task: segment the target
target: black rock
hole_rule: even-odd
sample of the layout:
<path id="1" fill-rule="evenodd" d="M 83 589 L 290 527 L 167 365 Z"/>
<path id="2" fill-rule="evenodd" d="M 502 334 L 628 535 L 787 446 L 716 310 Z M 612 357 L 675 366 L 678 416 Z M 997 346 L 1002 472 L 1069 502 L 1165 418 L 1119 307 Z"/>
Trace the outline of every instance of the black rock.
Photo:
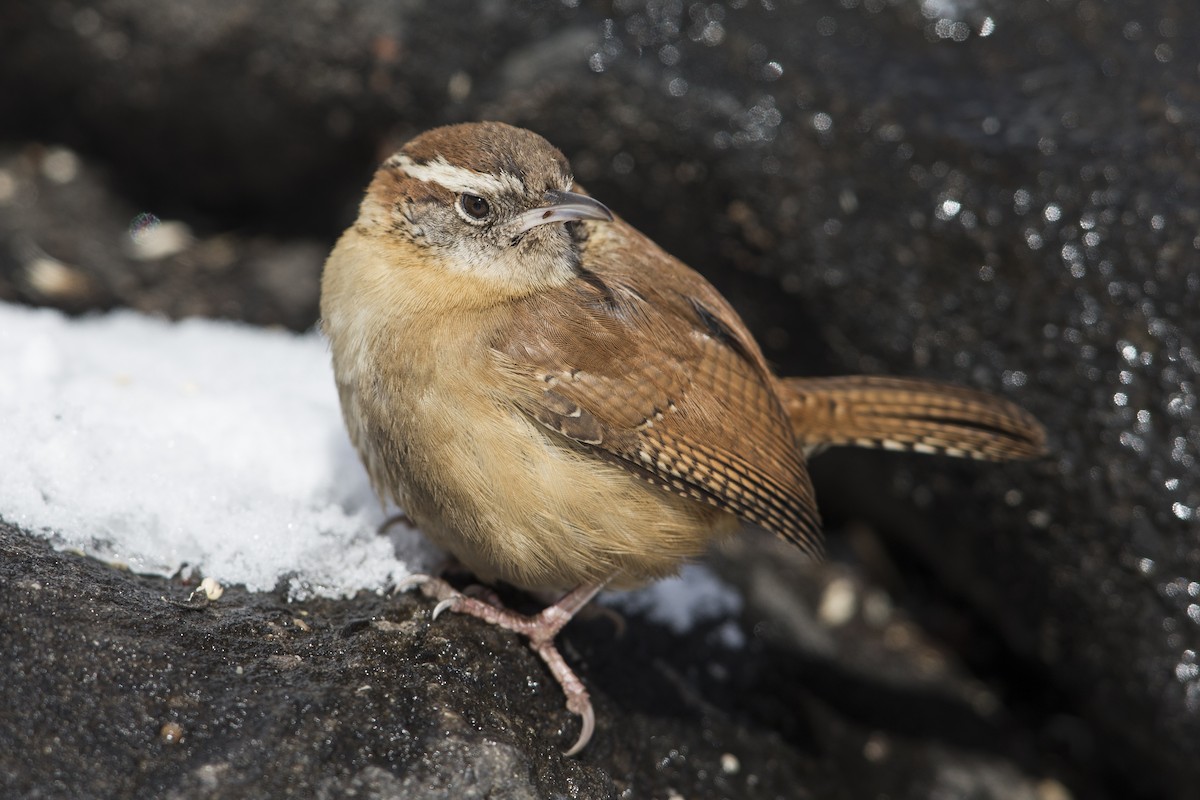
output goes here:
<path id="1" fill-rule="evenodd" d="M 807 639 L 776 631 L 731 650 L 709 628 L 681 637 L 632 617 L 624 636 L 615 639 L 610 619 L 579 620 L 564 637 L 568 657 L 580 664 L 598 711 L 597 737 L 578 759 L 561 755 L 577 734 L 578 721 L 564 709 L 561 691 L 532 652 L 511 635 L 452 614 L 432 623 L 429 602 L 364 594 L 349 600 L 286 601 L 286 592 L 250 593 L 232 586 L 210 603 L 193 583 L 136 576 L 80 556 L 56 553 L 47 544 L 0 522 L 0 644 L 7 659 L 0 681 L 7 711 L 0 718 L 0 785 L 6 797 L 263 797 L 614 798 L 618 797 L 853 798 L 886 791 L 895 796 L 1033 797 L 1034 783 L 1017 764 L 1023 757 L 1003 743 L 1004 722 L 982 698 L 987 690 L 957 672 L 949 658 L 927 642 L 883 643 L 890 624 L 916 630 L 898 618 L 845 636 L 826 634 L 819 664 Z M 860 666 L 847 685 L 880 707 L 847 715 L 804 689 L 810 677 L 823 689 L 837 679 L 838 640 L 888 656 L 892 664 L 884 683 Z M 813 616 L 785 592 L 762 586 L 758 594 Z M 932 705 L 931 722 L 904 726 L 903 713 Z M 970 739 L 947 742 L 966 729 Z"/>

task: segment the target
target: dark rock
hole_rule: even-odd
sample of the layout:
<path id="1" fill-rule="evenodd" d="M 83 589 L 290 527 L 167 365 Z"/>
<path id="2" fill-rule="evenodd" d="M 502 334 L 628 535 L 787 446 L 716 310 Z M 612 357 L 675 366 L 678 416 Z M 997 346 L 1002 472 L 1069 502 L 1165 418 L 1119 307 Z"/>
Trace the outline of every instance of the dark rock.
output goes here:
<path id="1" fill-rule="evenodd" d="M 752 639 L 745 649 L 730 650 L 700 630 L 685 639 L 631 617 L 626 635 L 615 642 L 609 620 L 579 621 L 565 637 L 569 658 L 580 663 L 598 709 L 597 738 L 577 760 L 560 754 L 577 733 L 577 721 L 563 708 L 560 691 L 533 654 L 512 636 L 454 615 L 430 622 L 428 604 L 406 596 L 287 602 L 281 593 L 252 593 L 230 586 L 217 601 L 194 600 L 195 584 L 133 575 L 76 555 L 54 553 L 48 545 L 0 522 L 0 644 L 7 657 L 0 690 L 9 701 L 0 721 L 0 785 L 6 797 L 129 796 L 213 797 L 344 796 L 458 798 L 646 797 L 851 798 L 886 791 L 896 797 L 1032 798 L 1035 787 L 999 736 L 1002 726 L 962 700 L 983 690 L 946 665 L 950 657 L 927 644 L 882 641 L 881 631 L 853 637 L 860 647 L 887 649 L 894 675 L 909 675 L 888 688 L 861 667 L 855 684 L 869 695 L 890 696 L 911 712 L 924 692 L 951 714 L 919 731 L 904 730 L 894 708 L 862 709 L 851 718 L 805 689 L 805 678 L 825 672 L 805 666 L 805 641 L 784 635 Z M 977 717 L 975 742 L 941 741 L 956 732 L 943 721 L 956 716 Z M 768 588 L 773 605 L 790 602 Z"/>
<path id="2" fill-rule="evenodd" d="M 113 231 L 133 208 L 150 207 L 163 217 L 213 220 L 211 230 L 300 231 L 329 242 L 347 219 L 375 158 L 398 138 L 440 122 L 495 116 L 535 128 L 564 149 L 588 188 L 716 282 L 742 310 L 782 371 L 883 372 L 944 378 L 999 391 L 1023 403 L 1048 425 L 1055 454 L 1043 464 L 986 466 L 844 454 L 817 465 L 830 525 L 870 531 L 848 539 L 869 570 L 1028 717 L 1014 723 L 1035 741 L 1051 728 L 1075 791 L 1121 779 L 1119 797 L 1187 792 L 1200 776 L 1194 752 L 1200 734 L 1200 488 L 1196 423 L 1199 183 L 1196 6 L 1027 0 L 1011 3 L 710 3 L 326 3 L 282 14 L 269 2 L 209 3 L 200 11 L 132 0 L 64 2 L 6 5 L 0 25 L 0 137 L 63 142 L 109 167 L 127 198 Z M 37 245 L 88 277 L 68 284 L 107 287 L 105 268 L 51 249 L 55 217 L 49 214 Z M 206 285 L 199 297 L 238 296 L 259 297 L 235 275 Z M 153 307 L 106 288 L 105 301 Z"/>
<path id="3" fill-rule="evenodd" d="M 232 230 L 196 233 L 182 220 L 162 220 L 133 206 L 114 191 L 104 171 L 69 149 L 28 146 L 16 152 L 0 152 L 0 179 L 7 195 L 0 203 L 5 212 L 0 218 L 0 298 L 50 306 L 73 312 L 125 306 L 178 318 L 189 316 L 225 317 L 266 325 L 281 325 L 299 330 L 311 327 L 316 313 L 320 270 L 328 248 L 309 239 L 278 237 Z"/>

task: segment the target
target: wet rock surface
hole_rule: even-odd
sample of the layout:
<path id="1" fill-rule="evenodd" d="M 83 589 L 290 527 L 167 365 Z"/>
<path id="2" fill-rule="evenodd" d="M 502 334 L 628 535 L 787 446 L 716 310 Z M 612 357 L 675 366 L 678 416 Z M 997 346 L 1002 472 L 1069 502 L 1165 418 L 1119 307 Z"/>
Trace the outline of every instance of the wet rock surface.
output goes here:
<path id="1" fill-rule="evenodd" d="M 575 622 L 565 637 L 565 651 L 585 675 L 600 719 L 595 740 L 578 759 L 560 754 L 577 734 L 577 721 L 563 708 L 561 693 L 534 655 L 513 637 L 453 615 L 432 622 L 429 603 L 410 596 L 288 603 L 285 593 L 248 593 L 233 586 L 208 603 L 194 582 L 141 577 L 83 557 L 54 552 L 46 543 L 0 524 L 0 641 L 7 659 L 0 686 L 10 703 L 0 723 L 0 777 L 7 797 L 113 796 L 237 797 L 306 795 L 388 797 L 613 797 L 852 798 L 896 791 L 901 796 L 1040 798 L 1037 774 L 1054 764 L 1014 745 L 1020 737 L 982 685 L 909 621 L 885 608 L 840 618 L 833 633 L 797 586 L 820 597 L 822 580 L 767 544 L 765 553 L 745 544 L 727 557 L 757 582 L 742 628 L 766 626 L 743 647 L 729 649 L 711 627 L 680 636 L 632 617 L 619 637 L 605 616 Z M 883 671 L 871 666 L 881 656 L 889 663 Z"/>
<path id="2" fill-rule="evenodd" d="M 14 654 L 3 695 L 28 700 L 21 723 L 3 723 L 4 751 L 35 753 L 3 767 L 17 794 L 54 797 L 91 784 L 102 795 L 169 786 L 187 796 L 304 786 L 374 795 L 484 795 L 497 773 L 518 777 L 494 796 L 818 796 L 969 797 L 1160 796 L 1195 784 L 1200 733 L 1200 428 L 1196 422 L 1199 209 L 1196 7 L 1183 3 L 774 3 L 322 3 L 281 16 L 272 3 L 162 4 L 115 0 L 4 5 L 0 14 L 0 297 L 79 310 L 122 304 L 178 315 L 208 314 L 301 328 L 311 325 L 320 256 L 346 222 L 377 157 L 412 133 L 441 122 L 494 117 L 536 128 L 566 151 L 587 188 L 715 282 L 736 303 L 782 373 L 867 371 L 943 378 L 1005 393 L 1045 421 L 1055 453 L 1042 464 L 993 466 L 839 452 L 816 462 L 820 496 L 832 534 L 835 573 L 763 578 L 775 551 L 726 555 L 726 578 L 745 585 L 750 646 L 735 658 L 699 635 L 665 645 L 658 631 L 614 642 L 599 622 L 568 633 L 608 728 L 579 763 L 556 756 L 570 725 L 554 692 L 523 683 L 540 668 L 518 643 L 459 620 L 431 630 L 412 600 L 367 598 L 304 607 L 328 626 L 308 652 L 278 598 L 234 593 L 217 608 L 185 613 L 159 599 L 191 591 L 62 555 L 5 528 L 4 652 Z M 958 678 L 933 670 L 929 682 L 892 681 L 891 663 L 926 664 L 911 636 L 892 657 L 885 623 L 829 625 L 816 611 L 840 568 L 860 600 L 884 591 Z M 146 214 L 187 223 L 155 251 L 130 245 Z M 354 618 L 417 626 L 411 635 L 334 636 Z M 275 665 L 234 681 L 211 655 L 225 650 Z M 724 752 L 741 760 L 743 783 L 716 784 Z M 178 746 L 155 739 L 170 720 L 186 731 Z M 686 693 L 653 666 L 657 657 L 683 678 Z M 434 699 L 397 701 L 396 684 Z M 729 670 L 724 682 L 703 675 L 710 662 Z M 446 737 L 436 714 L 456 707 Z M 296 640 L 267 639 L 272 623 Z M 112 682 L 87 681 L 86 663 Z"/>

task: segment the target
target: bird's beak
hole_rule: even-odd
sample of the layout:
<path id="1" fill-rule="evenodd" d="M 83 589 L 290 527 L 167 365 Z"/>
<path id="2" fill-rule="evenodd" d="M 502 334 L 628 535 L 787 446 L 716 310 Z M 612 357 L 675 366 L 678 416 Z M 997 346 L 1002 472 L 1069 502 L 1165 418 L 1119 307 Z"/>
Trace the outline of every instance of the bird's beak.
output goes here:
<path id="1" fill-rule="evenodd" d="M 611 211 L 603 204 L 588 196 L 568 191 L 547 192 L 546 198 L 550 202 L 546 206 L 528 211 L 518 216 L 515 221 L 517 226 L 516 235 L 520 236 L 534 227 L 550 223 L 586 220 L 611 221 L 615 218 Z"/>

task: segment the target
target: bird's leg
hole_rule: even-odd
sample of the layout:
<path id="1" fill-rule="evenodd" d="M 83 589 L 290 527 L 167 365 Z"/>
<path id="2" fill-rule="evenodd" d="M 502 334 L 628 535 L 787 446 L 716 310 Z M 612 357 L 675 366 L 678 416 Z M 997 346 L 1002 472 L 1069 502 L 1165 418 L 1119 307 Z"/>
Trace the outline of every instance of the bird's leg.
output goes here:
<path id="1" fill-rule="evenodd" d="M 608 582 L 581 585 L 535 615 L 529 616 L 460 593 L 443 580 L 427 576 L 413 576 L 402 584 L 402 588 L 419 585 L 423 593 L 439 601 L 433 612 L 433 619 L 448 610 L 472 616 L 527 637 L 531 647 L 547 665 L 566 695 L 568 710 L 581 717 L 582 729 L 576 742 L 565 754 L 574 756 L 586 746 L 594 730 L 595 718 L 588 692 L 582 682 L 568 665 L 554 643 L 555 636 Z"/>

